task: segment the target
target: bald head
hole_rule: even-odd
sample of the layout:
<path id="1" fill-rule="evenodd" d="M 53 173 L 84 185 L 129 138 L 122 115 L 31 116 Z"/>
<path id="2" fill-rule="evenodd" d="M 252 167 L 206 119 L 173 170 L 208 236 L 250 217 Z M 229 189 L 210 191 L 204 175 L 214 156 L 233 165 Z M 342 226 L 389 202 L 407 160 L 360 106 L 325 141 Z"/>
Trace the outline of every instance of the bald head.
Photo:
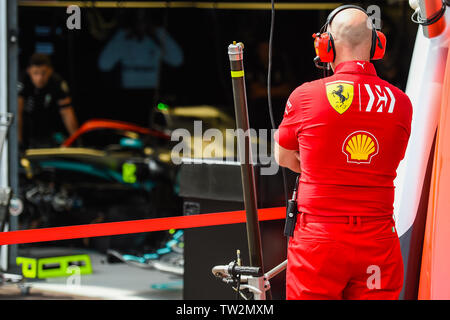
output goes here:
<path id="1" fill-rule="evenodd" d="M 366 13 L 358 9 L 350 8 L 338 13 L 333 19 L 331 23 L 328 27 L 328 30 L 332 35 L 335 42 L 336 58 L 333 68 L 341 62 L 351 60 L 370 60 L 370 51 L 372 40 L 372 24 Z"/>

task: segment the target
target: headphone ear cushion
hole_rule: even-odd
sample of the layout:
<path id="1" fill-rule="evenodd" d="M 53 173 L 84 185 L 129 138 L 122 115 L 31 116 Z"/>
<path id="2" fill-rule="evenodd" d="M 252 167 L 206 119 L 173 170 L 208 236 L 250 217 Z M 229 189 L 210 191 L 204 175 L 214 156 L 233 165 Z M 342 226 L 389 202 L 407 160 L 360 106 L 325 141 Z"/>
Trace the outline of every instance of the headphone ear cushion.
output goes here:
<path id="1" fill-rule="evenodd" d="M 334 42 L 332 37 L 330 33 L 326 32 L 328 33 L 323 33 L 316 37 L 315 36 L 314 45 L 316 54 L 320 59 L 320 61 L 324 63 L 333 62 L 335 57 L 335 53 Z"/>
<path id="2" fill-rule="evenodd" d="M 383 58 L 385 53 L 386 47 L 386 43 L 387 41 L 385 35 L 380 31 L 375 31 L 375 42 L 373 43 L 371 57 L 372 60 L 378 60 Z"/>

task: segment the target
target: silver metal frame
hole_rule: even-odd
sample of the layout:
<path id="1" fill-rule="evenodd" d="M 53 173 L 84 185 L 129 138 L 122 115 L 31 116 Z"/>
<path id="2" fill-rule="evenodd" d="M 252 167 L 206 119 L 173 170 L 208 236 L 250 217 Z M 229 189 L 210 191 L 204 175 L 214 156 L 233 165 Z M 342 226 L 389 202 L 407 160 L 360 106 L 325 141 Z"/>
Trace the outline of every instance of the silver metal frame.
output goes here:
<path id="1" fill-rule="evenodd" d="M 0 113 L 16 115 L 18 107 L 17 104 L 17 85 L 18 63 L 18 46 L 17 31 L 18 27 L 17 20 L 17 0 L 9 0 L 7 1 L 0 1 Z M 19 169 L 17 121 L 7 121 L 9 126 L 9 130 L 6 141 L 4 141 L 3 150 L 0 155 L 0 188 L 10 188 L 12 194 L 18 194 L 18 167 Z M 2 253 L 6 260 L 7 268 L 16 268 L 15 262 L 17 254 L 18 245 L 11 245 L 9 246 L 3 246 Z M 17 216 L 11 216 L 8 222 L 8 230 L 17 230 L 18 224 L 18 220 Z"/>
<path id="2" fill-rule="evenodd" d="M 253 295 L 254 300 L 267 300 L 266 292 L 270 290 L 270 281 L 271 279 L 285 270 L 287 266 L 287 259 L 266 273 L 262 276 L 258 277 L 250 276 L 240 276 L 240 289 L 247 289 L 254 294 Z M 223 266 L 216 266 L 212 268 L 212 272 L 216 277 L 221 278 L 223 282 L 228 283 L 235 283 L 236 278 L 229 274 L 228 270 L 230 270 L 230 266 L 236 262 L 232 262 L 228 265 Z"/>
<path id="3" fill-rule="evenodd" d="M 11 113 L 0 113 L 0 166 L 2 162 L 2 158 L 3 144 L 5 143 L 8 131 L 13 119 L 13 114 Z"/>
<path id="4" fill-rule="evenodd" d="M 5 164 L 0 163 L 1 168 L 8 168 L 8 158 L 5 153 L 5 157 L 2 156 L 3 144 L 7 138 L 8 130 L 13 121 L 14 115 L 11 113 L 0 113 L 0 162 L 2 159 L 6 157 Z M 3 211 L 3 215 L 2 219 L 8 219 L 10 214 L 8 214 L 12 193 L 10 186 L 0 186 L 0 210 Z M 24 285 L 24 278 L 22 275 L 5 273 L 0 272 L 0 285 L 7 283 L 17 283 L 23 294 L 27 294 L 29 290 L 28 286 Z M 8 253 L 7 246 L 2 246 L 0 254 L 1 255 L 0 260 L 0 269 L 8 270 Z M 2 221 L 1 225 L 2 227 L 0 232 L 8 231 L 9 227 L 9 221 Z"/>

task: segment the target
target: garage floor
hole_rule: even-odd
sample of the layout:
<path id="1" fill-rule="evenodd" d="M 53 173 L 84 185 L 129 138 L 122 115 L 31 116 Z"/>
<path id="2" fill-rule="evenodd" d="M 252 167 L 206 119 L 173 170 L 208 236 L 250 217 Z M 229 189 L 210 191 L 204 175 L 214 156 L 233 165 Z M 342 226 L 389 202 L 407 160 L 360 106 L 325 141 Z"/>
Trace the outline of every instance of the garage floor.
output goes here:
<path id="1" fill-rule="evenodd" d="M 81 275 L 79 284 L 72 284 L 67 277 L 50 278 L 41 280 L 27 279 L 26 284 L 31 287 L 28 295 L 21 295 L 18 286 L 11 284 L 0 286 L 0 299 L 86 299 L 119 300 L 182 300 L 183 278 L 180 276 L 151 269 L 144 269 L 128 265 L 124 263 L 108 263 L 106 255 L 97 252 L 82 249 L 52 248 L 33 248 L 32 253 L 38 255 L 50 255 L 54 252 L 66 251 L 70 254 L 86 254 L 90 256 L 93 272 L 89 275 Z"/>

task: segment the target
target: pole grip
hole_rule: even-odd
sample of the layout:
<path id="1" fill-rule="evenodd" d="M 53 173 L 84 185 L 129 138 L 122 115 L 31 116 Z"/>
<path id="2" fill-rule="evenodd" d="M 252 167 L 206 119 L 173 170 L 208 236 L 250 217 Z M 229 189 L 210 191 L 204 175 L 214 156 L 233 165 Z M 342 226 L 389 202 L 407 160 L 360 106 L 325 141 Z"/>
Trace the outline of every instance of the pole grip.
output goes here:
<path id="1" fill-rule="evenodd" d="M 257 267 L 241 266 L 233 265 L 228 273 L 234 276 L 240 275 L 244 275 L 256 277 L 262 276 L 261 268 Z"/>

